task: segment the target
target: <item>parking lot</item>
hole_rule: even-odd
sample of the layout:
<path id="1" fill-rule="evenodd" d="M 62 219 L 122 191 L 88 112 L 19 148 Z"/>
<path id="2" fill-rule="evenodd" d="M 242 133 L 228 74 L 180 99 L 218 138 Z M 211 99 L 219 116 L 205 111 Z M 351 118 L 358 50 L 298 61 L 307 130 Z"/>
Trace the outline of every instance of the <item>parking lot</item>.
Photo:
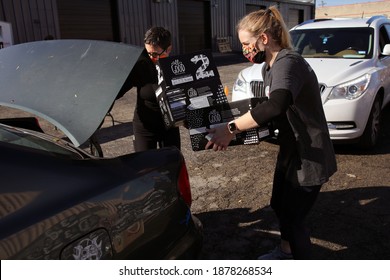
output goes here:
<path id="1" fill-rule="evenodd" d="M 191 150 L 187 129 L 182 128 L 182 150 L 185 157 L 191 180 L 193 201 L 192 207 L 193 213 L 203 222 L 205 238 L 202 259 L 254 259 L 259 255 L 273 248 L 279 239 L 278 226 L 272 210 L 268 207 L 272 184 L 272 175 L 278 147 L 271 142 L 263 142 L 258 145 L 250 145 L 230 147 L 224 152 L 203 151 L 195 152 Z M 350 145 L 335 145 L 339 170 L 324 187 L 308 220 L 312 231 L 313 253 L 315 259 L 390 259 L 390 242 L 388 236 L 390 229 L 390 156 L 390 107 L 383 117 L 384 128 L 380 143 L 377 148 L 371 151 L 362 151 Z M 106 156 L 122 154 L 132 151 L 131 122 L 135 101 L 135 92 L 132 90 L 116 102 L 112 112 L 115 122 L 114 127 L 108 117 L 98 136 Z M 239 71 L 251 64 L 242 61 L 238 54 L 216 57 L 222 83 L 231 90 L 235 79 Z"/>
<path id="2" fill-rule="evenodd" d="M 258 145 L 234 146 L 223 152 L 203 151 L 195 152 L 191 150 L 188 133 L 185 128 L 181 128 L 182 142 L 182 151 L 185 157 L 191 181 L 193 202 L 192 211 L 204 224 L 204 247 L 201 259 L 253 259 L 273 248 L 279 239 L 277 222 L 272 211 L 268 206 L 272 187 L 272 177 L 278 146 L 271 142 L 263 142 Z M 350 145 L 335 145 L 339 170 L 324 187 L 308 220 L 312 233 L 314 259 L 390 259 L 390 240 L 388 236 L 390 229 L 390 108 L 387 108 L 382 118 L 384 127 L 379 145 L 372 151 L 362 151 Z M 106 117 L 104 124 L 97 134 L 98 140 L 101 144 L 105 156 L 116 156 L 132 152 L 132 119 L 135 101 L 135 91 L 131 90 L 122 98 L 116 101 L 111 112 L 113 119 Z M 239 71 L 251 64 L 244 62 L 240 53 L 216 57 L 222 84 L 227 86 L 230 92 Z M 2 110 L 2 117 L 7 117 L 10 113 Z M 45 130 L 56 131 L 53 127 L 47 126 Z"/>

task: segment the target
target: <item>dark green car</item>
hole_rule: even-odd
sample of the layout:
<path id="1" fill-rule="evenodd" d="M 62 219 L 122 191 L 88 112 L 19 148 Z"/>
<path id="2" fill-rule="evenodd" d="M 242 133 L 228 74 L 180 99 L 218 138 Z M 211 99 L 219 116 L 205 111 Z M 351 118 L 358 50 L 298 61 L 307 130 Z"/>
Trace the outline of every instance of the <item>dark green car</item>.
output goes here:
<path id="1" fill-rule="evenodd" d="M 80 40 L 52 40 L 18 45 L 0 50 L 0 78 L 2 86 L 0 98 L 0 111 L 7 107 L 25 111 L 49 121 L 64 132 L 67 138 L 60 138 L 24 128 L 0 123 L 0 166 L 1 174 L 0 201 L 0 259 L 196 259 L 202 247 L 202 224 L 191 213 L 191 192 L 187 170 L 183 156 L 177 148 L 167 148 L 109 158 L 93 156 L 80 148 L 97 129 L 112 105 L 121 87 L 141 52 L 137 47 L 111 42 Z"/>

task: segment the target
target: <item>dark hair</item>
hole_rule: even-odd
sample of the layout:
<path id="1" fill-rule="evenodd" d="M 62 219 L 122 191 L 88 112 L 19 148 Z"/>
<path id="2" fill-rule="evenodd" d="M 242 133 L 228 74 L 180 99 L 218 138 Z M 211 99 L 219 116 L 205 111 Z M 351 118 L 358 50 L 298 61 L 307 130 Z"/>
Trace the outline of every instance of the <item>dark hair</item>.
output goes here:
<path id="1" fill-rule="evenodd" d="M 162 27 L 153 27 L 146 31 L 144 39 L 144 43 L 147 44 L 160 47 L 160 48 L 166 50 L 170 45 L 171 47 L 171 32 L 166 29 Z"/>
<path id="2" fill-rule="evenodd" d="M 247 15 L 240 20 L 237 25 L 237 31 L 243 30 L 247 31 L 255 37 L 259 37 L 262 33 L 266 33 L 283 48 L 291 49 L 292 48 L 290 35 L 283 19 L 279 11 L 274 5 L 264 10 L 260 10 L 252 12 Z"/>

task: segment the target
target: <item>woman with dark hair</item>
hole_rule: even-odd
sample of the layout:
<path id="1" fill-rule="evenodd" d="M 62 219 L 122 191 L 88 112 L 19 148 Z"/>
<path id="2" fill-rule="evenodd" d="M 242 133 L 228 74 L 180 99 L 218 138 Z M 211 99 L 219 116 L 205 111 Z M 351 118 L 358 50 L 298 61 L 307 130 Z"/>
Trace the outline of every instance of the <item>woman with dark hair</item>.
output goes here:
<path id="1" fill-rule="evenodd" d="M 170 31 L 162 27 L 153 27 L 146 31 L 144 38 L 144 49 L 117 98 L 119 98 L 133 87 L 137 87 L 137 101 L 134 113 L 133 122 L 134 148 L 136 152 L 159 148 L 163 147 L 174 146 L 180 149 L 181 145 L 179 128 L 177 127 L 166 129 L 165 126 L 155 92 L 158 82 L 158 75 L 156 67 L 157 61 L 161 58 L 167 57 L 172 50 L 171 35 Z"/>

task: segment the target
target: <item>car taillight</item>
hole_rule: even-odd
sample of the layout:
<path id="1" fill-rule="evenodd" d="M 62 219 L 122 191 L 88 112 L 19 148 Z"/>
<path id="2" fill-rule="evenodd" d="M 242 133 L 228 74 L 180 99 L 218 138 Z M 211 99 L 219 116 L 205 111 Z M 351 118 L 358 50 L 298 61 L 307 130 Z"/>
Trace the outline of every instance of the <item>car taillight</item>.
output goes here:
<path id="1" fill-rule="evenodd" d="M 178 186 L 180 194 L 183 199 L 188 206 L 191 207 L 192 202 L 192 198 L 190 184 L 189 178 L 185 162 L 183 160 L 181 165 L 180 170 L 178 181 Z"/>

